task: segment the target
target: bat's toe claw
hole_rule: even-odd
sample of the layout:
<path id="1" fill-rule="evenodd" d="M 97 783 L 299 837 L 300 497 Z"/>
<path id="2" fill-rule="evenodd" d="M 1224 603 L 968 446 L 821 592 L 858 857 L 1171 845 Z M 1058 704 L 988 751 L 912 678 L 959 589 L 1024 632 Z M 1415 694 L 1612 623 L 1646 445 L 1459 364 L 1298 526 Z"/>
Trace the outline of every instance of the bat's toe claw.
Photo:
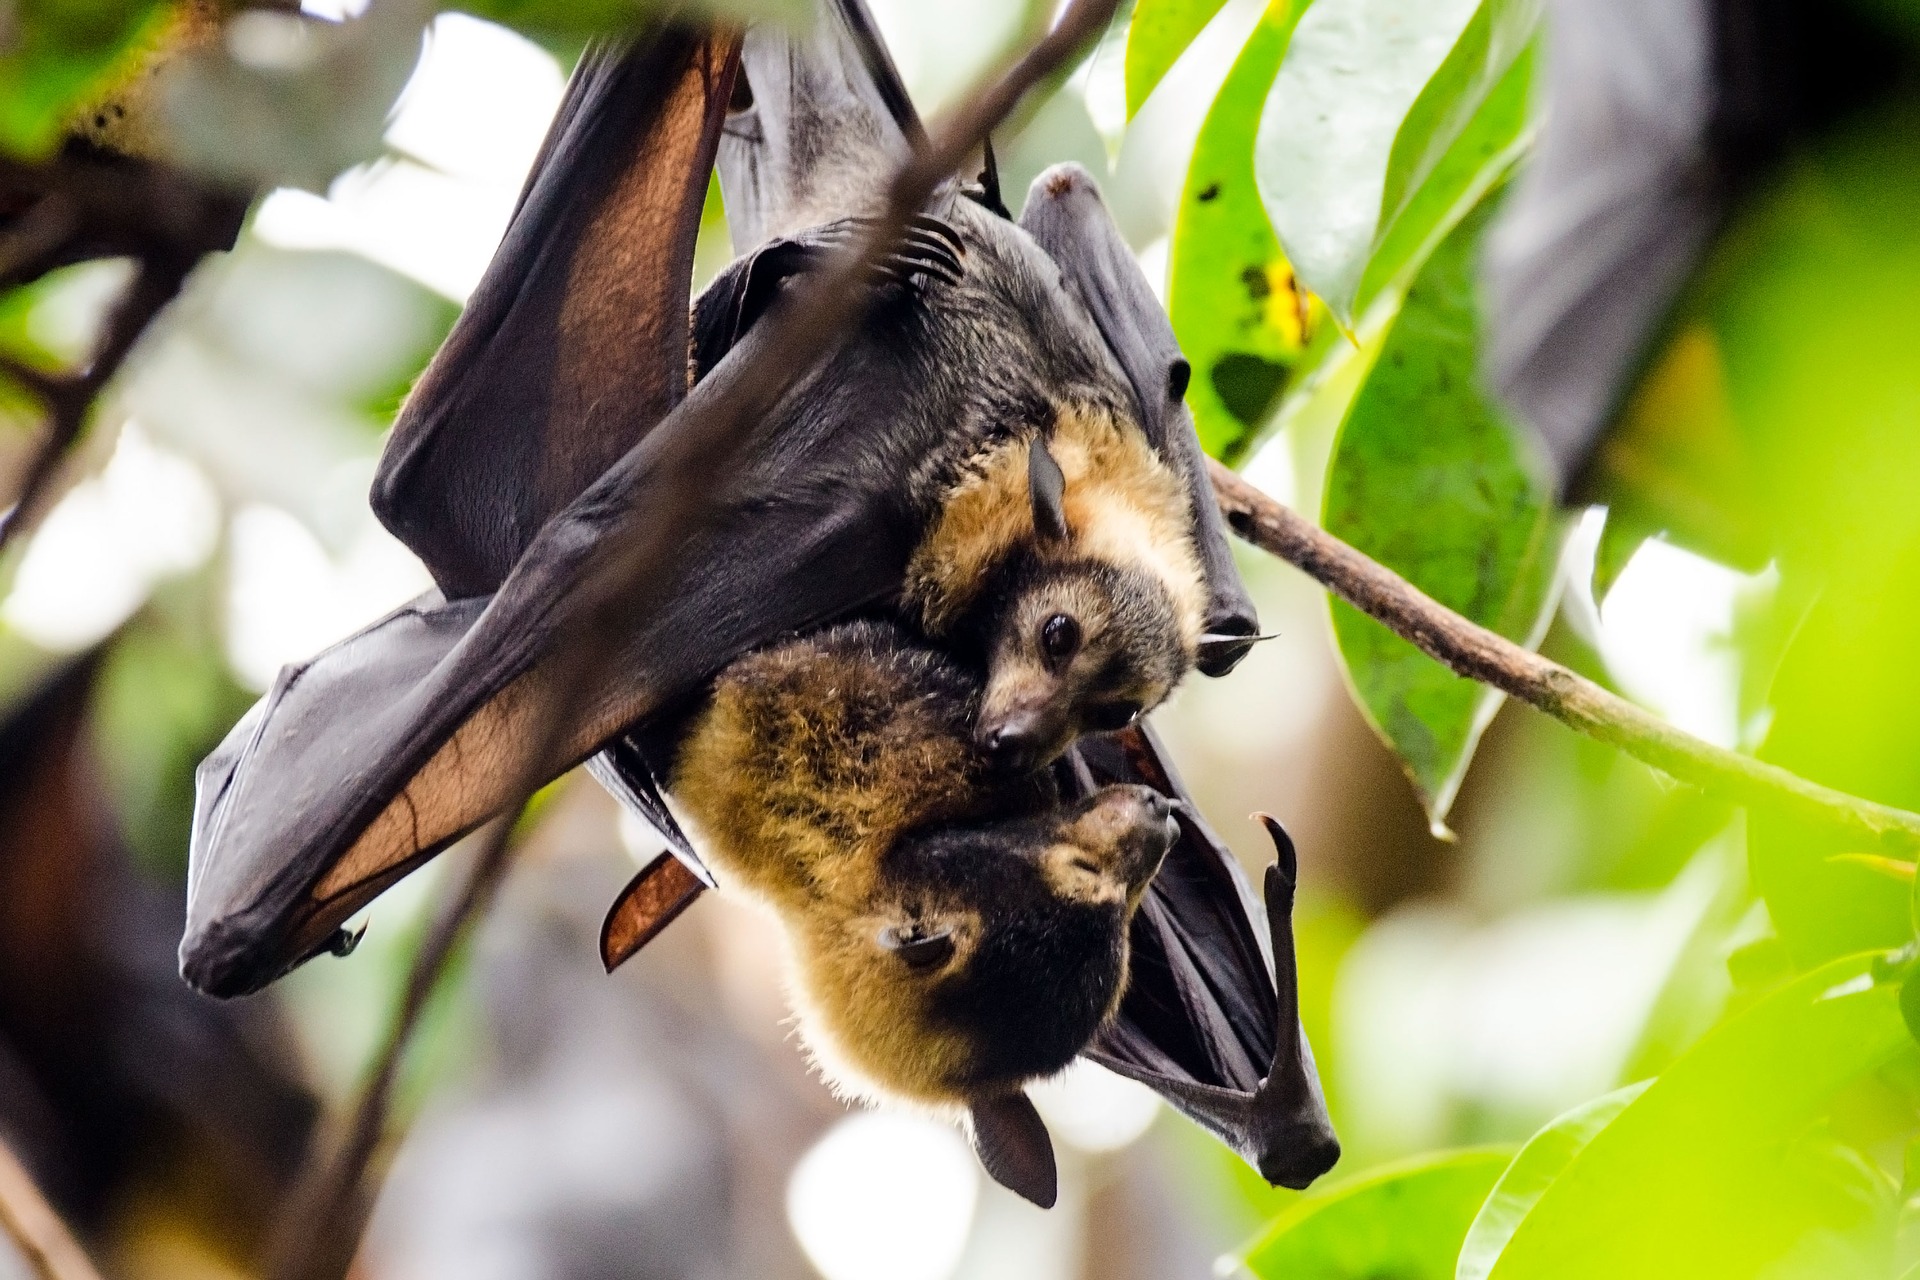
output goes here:
<path id="1" fill-rule="evenodd" d="M 955 228 L 943 220 L 924 214 L 916 214 L 909 218 L 909 228 L 937 237 L 946 242 L 957 255 L 966 253 L 964 242 Z"/>

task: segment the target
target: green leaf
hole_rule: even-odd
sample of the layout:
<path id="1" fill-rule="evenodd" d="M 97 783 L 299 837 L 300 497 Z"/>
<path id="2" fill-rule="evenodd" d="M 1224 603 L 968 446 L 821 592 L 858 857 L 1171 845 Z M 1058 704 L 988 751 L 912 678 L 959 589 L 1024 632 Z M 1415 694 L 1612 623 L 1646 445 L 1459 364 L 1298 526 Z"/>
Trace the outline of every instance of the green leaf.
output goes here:
<path id="1" fill-rule="evenodd" d="M 1202 443 L 1209 453 L 1230 461 L 1242 456 L 1288 386 L 1313 329 L 1308 304 L 1270 226 L 1253 175 L 1252 147 L 1258 112 L 1304 6 L 1301 0 L 1273 0 L 1223 83 L 1197 138 L 1174 227 L 1170 266 L 1169 314 L 1194 374 L 1187 396 Z"/>
<path id="2" fill-rule="evenodd" d="M 1531 1137 L 1500 1178 L 1475 1217 L 1460 1250 L 1454 1280 L 1485 1280 L 1513 1233 L 1539 1199 L 1591 1140 L 1648 1087 L 1648 1082 L 1638 1082 L 1605 1095 L 1564 1113 Z"/>
<path id="3" fill-rule="evenodd" d="M 1356 317 L 1363 316 L 1377 300 L 1401 292 L 1447 235 L 1505 176 L 1530 145 L 1534 132 L 1532 81 L 1538 56 L 1530 45 L 1495 83 L 1461 131 L 1403 203 L 1395 202 L 1396 213 L 1385 220 L 1352 305 Z M 1401 157 L 1400 142 L 1396 142 L 1395 161 Z M 1389 184 L 1394 181 L 1394 168 L 1389 168 Z M 1426 90 L 1432 94 L 1440 76 Z"/>
<path id="4" fill-rule="evenodd" d="M 1540 21 L 1539 0 L 1483 0 L 1444 61 L 1417 98 L 1396 133 L 1383 183 L 1380 224 L 1389 229 L 1407 210 L 1423 186 L 1434 176 L 1459 139 L 1472 129 L 1486 104 L 1499 92 L 1511 99 L 1497 118 L 1510 144 L 1525 119 L 1532 58 L 1526 56 Z M 1516 64 L 1524 64 L 1521 74 L 1510 82 Z"/>
<path id="5" fill-rule="evenodd" d="M 55 269 L 35 280 L 0 295 L 0 352 L 43 373 L 70 373 L 82 367 L 90 357 L 107 314 L 134 275 L 131 259 L 95 259 Z"/>
<path id="6" fill-rule="evenodd" d="M 1629 509 L 1608 508 L 1597 546 L 1590 584 L 1592 599 L 1596 605 L 1603 604 L 1622 573 L 1643 544 L 1658 533 L 1637 522 Z"/>
<path id="7" fill-rule="evenodd" d="M 1507 1164 L 1512 1152 L 1503 1148 L 1447 1152 L 1398 1165 L 1304 1198 L 1279 1217 L 1247 1252 L 1244 1265 L 1261 1280 L 1370 1280 L 1376 1276 L 1400 1280 L 1450 1280 L 1460 1245 L 1477 1210 Z"/>
<path id="8" fill-rule="evenodd" d="M 41 158 L 55 149 L 74 110 L 101 91 L 102 82 L 127 69 L 128 62 L 142 45 L 157 36 L 161 21 L 159 0 L 20 0 L 0 11 L 0 26 L 10 25 L 10 30 L 0 31 L 0 149 L 27 158 Z"/>
<path id="9" fill-rule="evenodd" d="M 1885 1274 L 1891 1261 L 1892 1187 L 1848 1154 L 1802 1137 L 1836 1090 L 1893 1059 L 1908 1044 L 1893 988 L 1872 985 L 1865 956 L 1824 967 L 1762 1000 L 1706 1037 L 1592 1138 L 1524 1216 L 1489 1273 L 1490 1280 L 1614 1280 L 1627 1276 L 1727 1277 Z"/>
<path id="10" fill-rule="evenodd" d="M 1328 530 L 1402 575 L 1442 604 L 1530 648 L 1550 621 L 1558 553 L 1566 529 L 1529 442 L 1479 388 L 1473 257 L 1492 210 L 1491 200 L 1475 211 L 1436 252 L 1412 287 L 1343 425 L 1328 472 L 1323 522 Z M 1437 830 L 1441 828 L 1481 733 L 1500 703 L 1497 692 L 1448 670 L 1352 607 L 1335 599 L 1331 608 L 1336 639 L 1360 707 L 1406 768 Z"/>
<path id="11" fill-rule="evenodd" d="M 1169 69 L 1224 4 L 1226 0 L 1139 0 L 1127 36 L 1125 59 L 1126 114 L 1130 120 Z"/>
<path id="12" fill-rule="evenodd" d="M 1306 285 L 1321 297 L 1342 325 L 1351 328 L 1364 275 L 1375 250 L 1470 125 L 1525 47 L 1537 15 L 1532 0 L 1320 0 L 1302 20 L 1262 111 L 1255 155 L 1260 189 L 1281 241 Z"/>

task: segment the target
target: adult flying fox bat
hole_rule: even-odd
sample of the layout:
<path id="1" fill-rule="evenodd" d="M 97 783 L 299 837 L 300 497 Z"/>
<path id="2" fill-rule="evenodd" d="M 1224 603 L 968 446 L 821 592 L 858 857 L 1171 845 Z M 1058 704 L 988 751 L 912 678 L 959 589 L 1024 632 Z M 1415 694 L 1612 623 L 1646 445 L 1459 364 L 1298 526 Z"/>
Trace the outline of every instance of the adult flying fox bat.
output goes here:
<path id="1" fill-rule="evenodd" d="M 668 787 L 722 883 L 770 906 L 787 938 L 801 1039 L 835 1091 L 872 1101 L 896 1099 L 967 1115 L 983 1160 L 994 1176 L 1044 1206 L 1055 1199 L 1050 1146 L 1006 1135 L 1044 1133 L 1022 1089 L 1067 1067 L 1117 1011 L 1127 972 L 1128 929 L 1145 889 L 1178 832 L 1169 796 L 1141 785 L 1108 786 L 1065 806 L 1051 778 L 1008 776 L 973 741 L 972 726 L 981 692 L 979 676 L 893 623 L 861 620 L 751 653 L 727 668 L 678 749 Z M 1015 1150 L 1036 1158 L 1001 1161 Z"/>
<path id="2" fill-rule="evenodd" d="M 641 513 L 717 419 L 701 413 L 736 389 L 767 345 L 751 306 L 780 287 L 776 252 L 771 291 L 741 290 L 747 324 L 691 344 L 712 368 L 687 393 L 686 283 L 706 168 L 732 93 L 733 39 L 667 28 L 583 61 L 500 251 L 462 320 L 410 400 L 376 499 L 443 588 L 287 672 L 202 768 L 183 973 L 220 995 L 251 991 L 332 944 L 341 920 L 511 799 L 526 738 L 554 689 L 562 601 L 597 569 L 610 535 Z M 1062 343 L 1074 368 L 1113 394 L 1195 496 L 1205 494 L 1197 444 L 1179 399 L 1185 368 L 1164 317 L 1085 175 L 1064 170 L 1039 184 L 1019 229 L 951 196 L 942 221 L 971 228 L 965 275 L 1013 244 L 1031 314 L 977 360 L 937 344 L 944 273 L 932 229 L 901 247 L 877 307 L 750 432 L 739 466 L 710 482 L 691 528 L 648 528 L 658 560 L 675 568 L 634 605 L 542 774 L 594 755 L 594 773 L 668 829 L 648 759 L 725 664 L 780 637 L 899 607 L 927 515 L 906 502 L 907 478 L 939 433 L 1032 379 L 1033 341 Z M 1272 1177 L 1302 1183 L 1330 1164 L 1331 1135 L 1291 1009 L 1290 948 L 1279 948 L 1278 996 L 1252 902 L 1219 844 L 1183 817 L 1182 834 L 1135 919 L 1130 994 L 1099 1052 L 1218 1131 Z M 809 40 L 773 46 L 803 77 L 764 76 L 754 87 L 754 127 L 791 155 L 807 121 L 899 139 L 904 101 L 857 4 L 836 4 Z M 1086 779 L 1145 784 L 1177 796 L 1148 735 L 1137 729 L 1070 752 Z M 616 951 L 672 916 L 700 884 L 672 861 L 643 876 L 617 916 Z M 1192 503 L 1210 596 L 1230 604 L 1240 590 L 1211 501 Z M 843 86 L 831 110 L 781 84 Z"/>

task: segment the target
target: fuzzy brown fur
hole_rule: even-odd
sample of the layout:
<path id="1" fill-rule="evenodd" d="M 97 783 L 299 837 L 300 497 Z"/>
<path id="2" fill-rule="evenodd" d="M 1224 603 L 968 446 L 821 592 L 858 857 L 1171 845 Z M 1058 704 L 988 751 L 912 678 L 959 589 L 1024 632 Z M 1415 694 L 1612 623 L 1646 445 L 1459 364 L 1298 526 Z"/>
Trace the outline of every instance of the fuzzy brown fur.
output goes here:
<path id="1" fill-rule="evenodd" d="M 880 857 L 902 831 L 970 815 L 981 803 L 978 762 L 964 735 L 965 685 L 923 654 L 890 655 L 891 661 L 814 638 L 751 655 L 730 667 L 716 685 L 714 698 L 681 748 L 674 773 L 675 802 L 695 817 L 702 834 L 730 875 L 780 909 L 804 909 L 819 901 L 858 901 L 870 896 Z"/>
<path id="2" fill-rule="evenodd" d="M 1190 648 L 1201 632 L 1205 603 L 1203 579 L 1191 535 L 1191 508 L 1184 484 L 1135 427 L 1102 408 L 1086 404 L 1061 406 L 1047 435 L 1049 447 L 1065 478 L 1065 510 L 1070 540 L 1049 552 L 1050 559 L 1087 558 L 1144 569 L 1165 585 L 1177 611 L 1179 630 Z M 994 567 L 1018 548 L 1037 542 L 1028 489 L 1031 437 L 1003 441 L 985 454 L 950 492 L 935 525 L 913 553 L 907 574 L 906 599 L 930 636 L 946 635 L 973 604 Z"/>

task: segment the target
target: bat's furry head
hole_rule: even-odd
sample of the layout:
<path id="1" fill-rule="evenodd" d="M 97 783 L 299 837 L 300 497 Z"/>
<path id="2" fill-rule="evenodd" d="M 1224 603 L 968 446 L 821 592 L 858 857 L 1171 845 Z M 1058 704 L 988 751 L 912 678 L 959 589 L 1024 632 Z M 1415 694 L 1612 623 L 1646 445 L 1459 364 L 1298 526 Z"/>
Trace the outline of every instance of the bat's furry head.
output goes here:
<path id="1" fill-rule="evenodd" d="M 1025 551 L 1011 556 L 995 576 L 979 626 L 989 672 L 975 733 L 979 746 L 1001 767 L 1019 772 L 1057 758 L 1080 732 L 1120 730 L 1163 701 L 1192 665 L 1193 646 L 1180 627 L 1179 610 L 1165 582 L 1140 566 L 1087 557 L 1060 560 Z"/>
<path id="2" fill-rule="evenodd" d="M 1184 484 L 1121 410 L 1088 402 L 1068 402 L 1039 433 L 992 449 L 950 495 L 937 526 L 916 551 L 909 568 L 907 595 L 931 635 L 951 637 L 975 649 L 988 672 L 976 740 L 1001 766 L 1017 772 L 1054 760 L 1081 732 L 1117 729 L 1159 704 L 1194 664 L 1205 610 L 1205 584 L 1191 536 L 1190 506 Z M 1037 519 L 1033 495 L 1034 449 L 1041 439 L 1058 475 L 1057 523 L 1050 529 Z"/>
<path id="3" fill-rule="evenodd" d="M 813 912 L 793 939 L 801 1033 L 828 1079 L 844 1093 L 946 1106 L 1002 1094 L 1066 1067 L 1117 1009 L 1127 979 L 1127 929 L 1143 892 L 1176 834 L 1167 800 L 1145 787 L 1110 787 L 1066 812 L 970 828 L 950 828 L 903 840 L 888 854 L 870 901 L 844 914 Z"/>

